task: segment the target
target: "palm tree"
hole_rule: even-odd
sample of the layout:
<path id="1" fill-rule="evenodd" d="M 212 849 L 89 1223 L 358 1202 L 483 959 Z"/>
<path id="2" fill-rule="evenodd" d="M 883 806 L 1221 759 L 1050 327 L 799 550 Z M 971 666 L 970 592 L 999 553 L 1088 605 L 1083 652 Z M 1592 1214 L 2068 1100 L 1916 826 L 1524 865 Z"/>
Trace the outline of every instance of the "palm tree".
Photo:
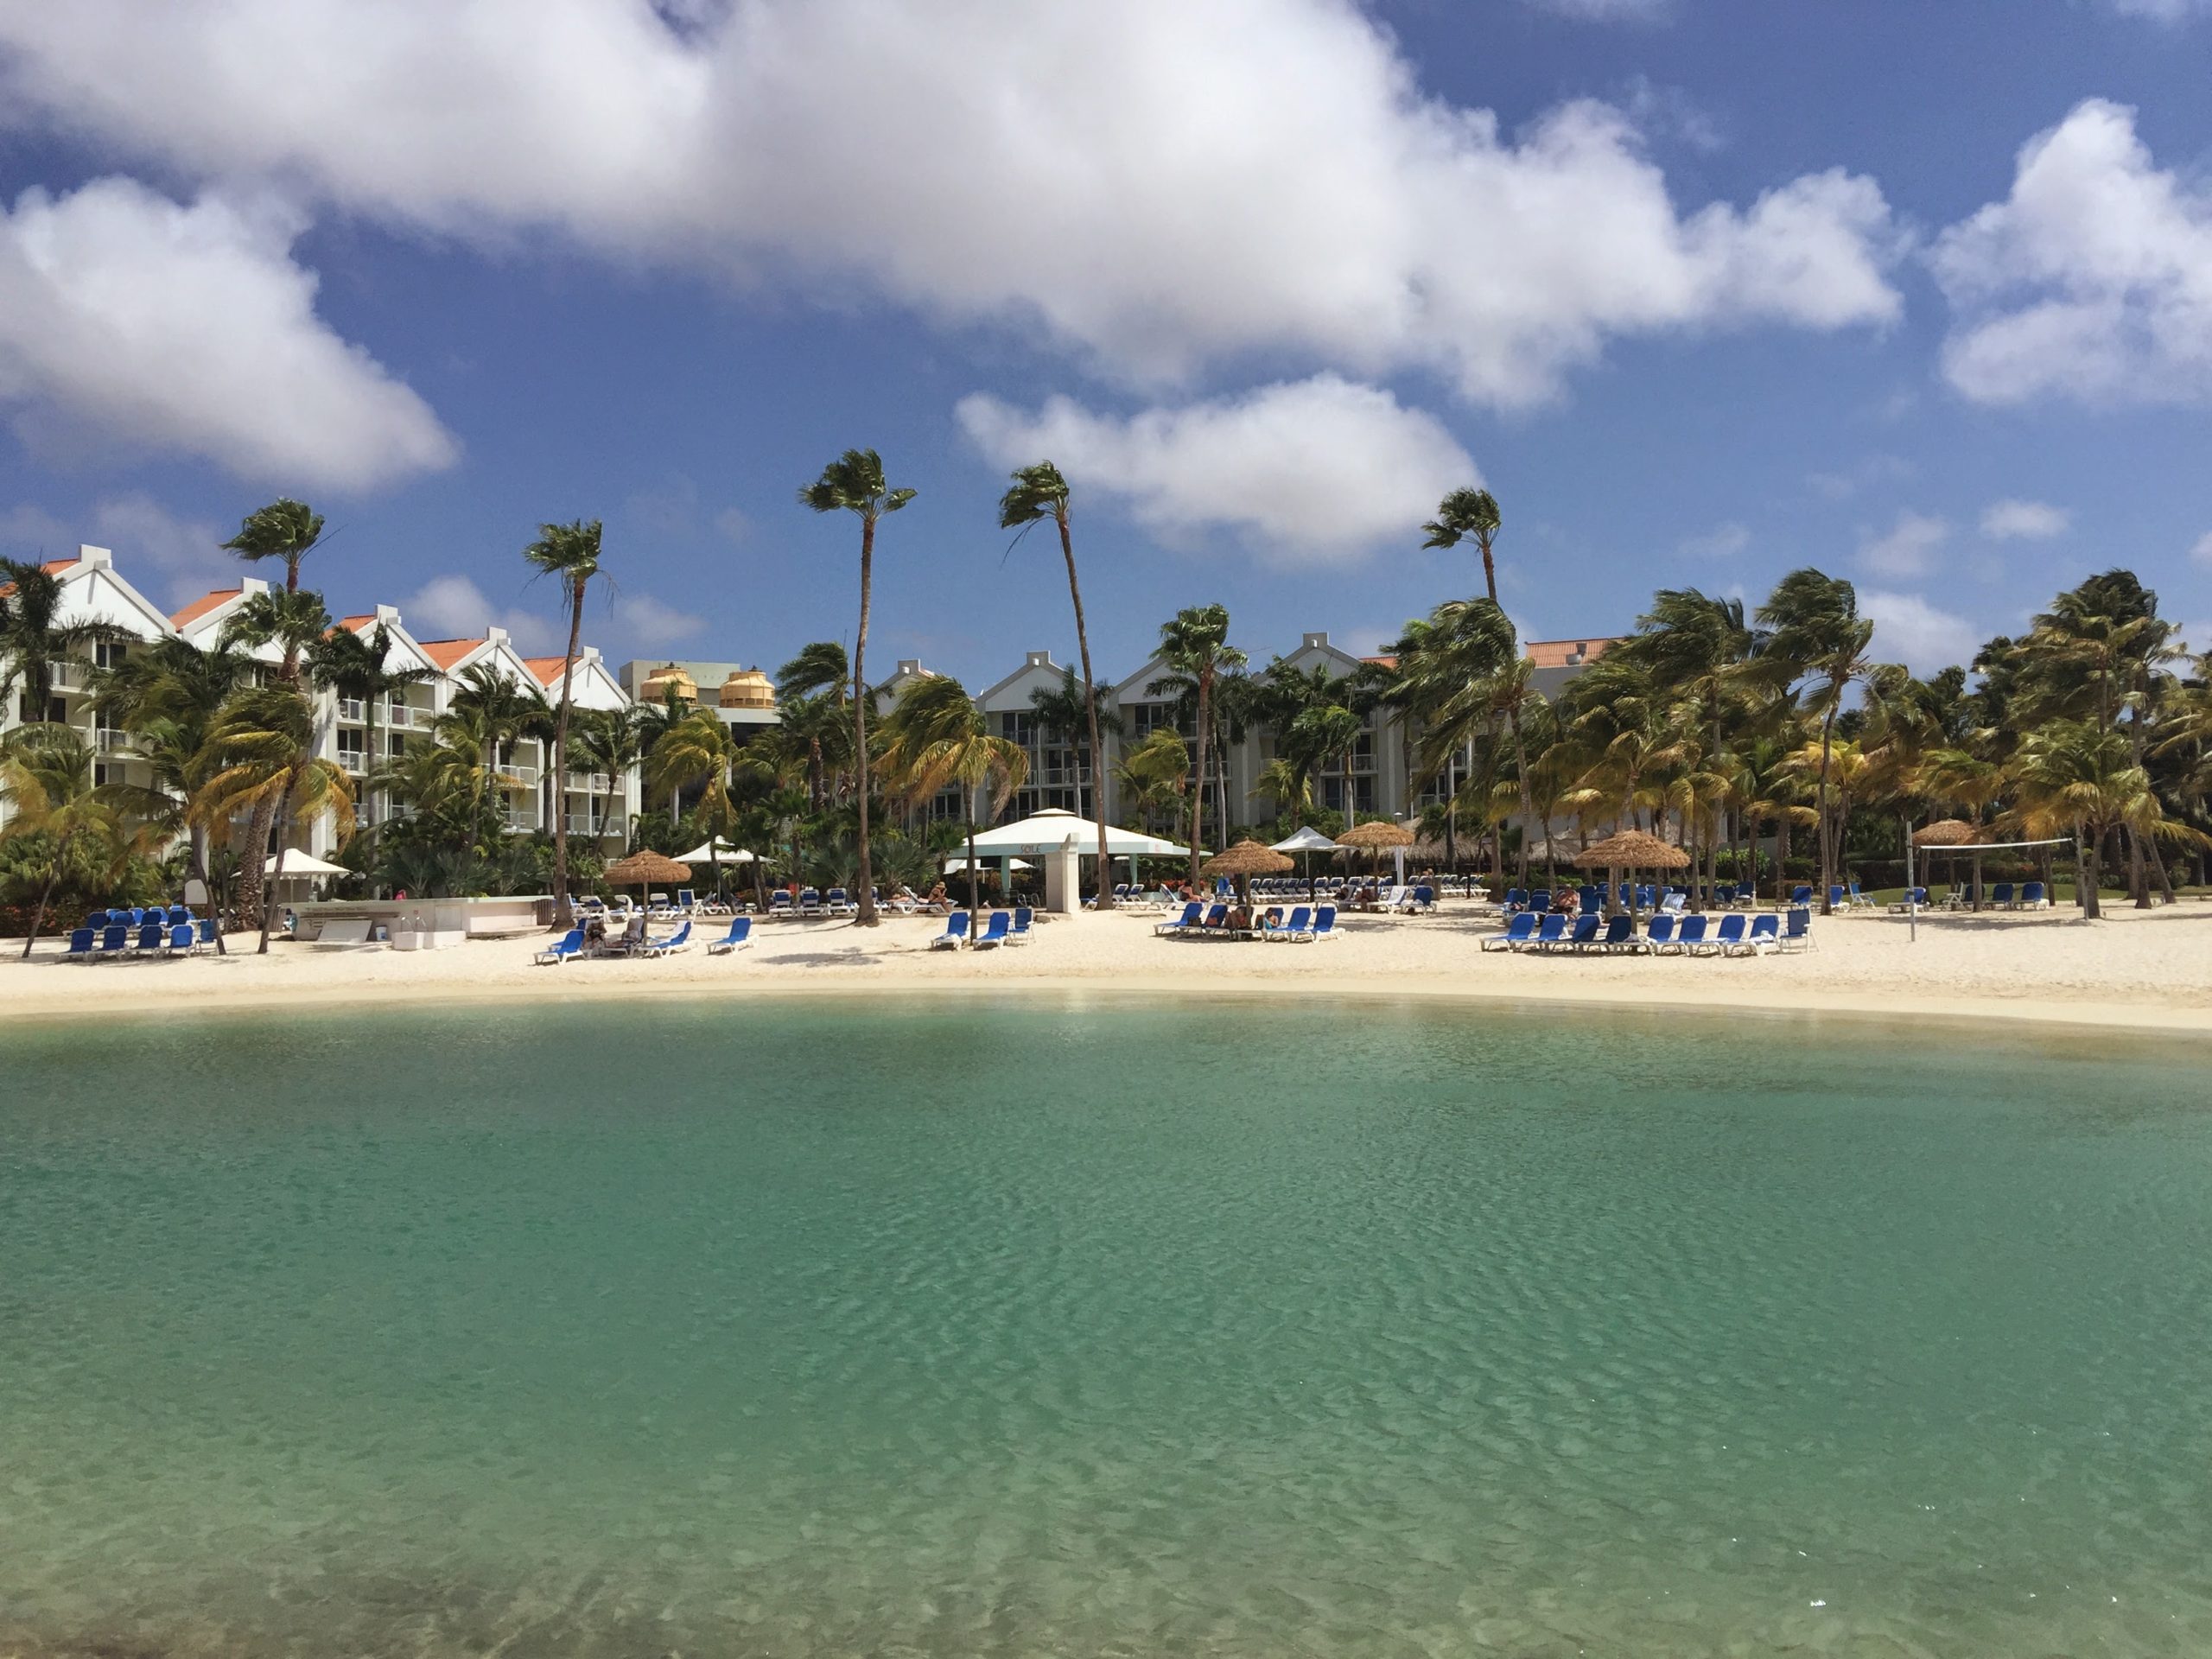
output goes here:
<path id="1" fill-rule="evenodd" d="M 2053 720 L 2024 736 L 2011 767 L 2023 819 L 2035 834 L 2070 831 L 2076 845 L 2078 895 L 2086 919 L 2099 919 L 2101 843 L 2107 830 L 2122 824 L 2139 833 L 2150 833 L 2161 815 L 2146 771 L 2136 762 L 2126 738 L 2098 720 Z"/>
<path id="2" fill-rule="evenodd" d="M 1440 504 L 1437 518 L 1424 524 L 1426 549 L 1450 549 L 1457 546 L 1465 539 L 1473 539 L 1480 553 L 1485 578 L 1485 593 L 1493 606 L 1498 601 L 1493 549 L 1495 537 L 1503 523 L 1496 498 L 1487 490 L 1468 487 L 1452 491 Z"/>
<path id="3" fill-rule="evenodd" d="M 145 830 L 132 834 L 118 804 L 116 788 L 93 784 L 93 753 L 81 734 L 65 724 L 38 722 L 22 727 L 0 745 L 0 801 L 10 809 L 10 821 L 0 830 L 0 844 L 40 836 L 47 838 L 42 882 L 22 954 L 27 960 L 42 928 L 54 893 L 76 861 L 90 855 L 101 867 L 111 871 L 151 849 L 152 841 Z"/>
<path id="4" fill-rule="evenodd" d="M 282 560 L 285 569 L 284 593 L 297 593 L 301 563 L 321 539 L 325 520 L 305 504 L 283 497 L 245 517 L 237 535 L 222 545 L 251 564 L 272 557 Z M 272 798 L 257 798 L 250 815 L 247 835 L 250 854 L 243 861 L 238 900 L 243 914 L 266 909 L 263 891 L 263 863 L 277 804 Z M 304 639 L 287 639 L 280 661 L 279 676 L 287 683 L 296 684 Z"/>
<path id="5" fill-rule="evenodd" d="M 900 510 L 914 498 L 915 490 L 888 488 L 880 455 L 874 450 L 849 449 L 826 467 L 818 480 L 798 491 L 800 503 L 816 512 L 851 512 L 861 523 L 860 610 L 852 663 L 855 764 L 858 771 L 857 905 L 856 925 L 873 926 L 879 922 L 873 890 L 869 840 L 869 763 L 866 727 L 868 696 L 864 675 L 864 655 L 868 627 L 874 547 L 877 524 L 883 515 Z"/>
<path id="6" fill-rule="evenodd" d="M 550 728 L 552 711 L 539 691 L 502 675 L 488 663 L 477 663 L 461 671 L 460 686 L 449 700 L 448 714 L 440 717 L 434 729 L 448 729 L 459 721 L 471 722 L 471 735 L 480 743 L 487 791 L 497 788 L 497 769 L 513 743 Z"/>
<path id="7" fill-rule="evenodd" d="M 1292 817 L 1294 829 L 1303 828 L 1313 805 L 1311 767 L 1298 758 L 1281 753 L 1265 764 L 1259 773 L 1252 797 L 1264 797 L 1274 802 L 1280 813 L 1287 813 Z"/>
<path id="8" fill-rule="evenodd" d="M 593 776 L 605 775 L 609 780 L 609 799 L 629 768 L 641 759 L 639 709 L 624 707 L 612 709 L 584 709 L 577 712 L 575 739 Z M 589 792 L 594 846 L 606 837 L 606 820 L 600 809 L 600 795 L 594 786 Z"/>
<path id="9" fill-rule="evenodd" d="M 1096 683 L 1093 677 L 1084 610 L 1071 541 L 1068 485 L 1053 463 L 1046 460 L 1013 473 L 1013 483 L 1000 502 L 1000 528 L 1027 527 L 1048 518 L 1055 524 L 1065 563 L 1078 642 L 1091 760 L 1092 796 L 1097 838 L 1096 906 L 1101 912 L 1114 907 L 1104 788 L 1104 753 Z"/>
<path id="10" fill-rule="evenodd" d="M 1133 818 L 1132 827 L 1149 830 L 1155 816 L 1164 809 L 1170 813 L 1171 835 L 1179 828 L 1190 767 L 1190 750 L 1179 732 L 1170 726 L 1156 727 L 1144 741 L 1126 751 L 1113 772 L 1126 815 Z"/>
<path id="11" fill-rule="evenodd" d="M 1204 791 L 1214 691 L 1222 675 L 1245 664 L 1246 654 L 1226 645 L 1230 616 L 1224 607 L 1217 603 L 1183 608 L 1160 627 L 1160 662 L 1194 689 L 1196 713 L 1196 762 L 1192 773 L 1189 880 L 1198 880 L 1203 845 Z M 1171 683 L 1163 680 L 1147 688 L 1154 694 Z"/>
<path id="12" fill-rule="evenodd" d="M 52 700 L 53 666 L 85 645 L 117 641 L 125 637 L 122 629 L 104 622 L 83 620 L 64 624 L 58 620 L 61 604 L 61 580 L 41 563 L 0 558 L 0 699 L 4 699 L 20 679 L 23 690 L 22 716 L 27 722 L 44 721 Z"/>
<path id="13" fill-rule="evenodd" d="M 732 771 L 741 751 L 729 729 L 715 711 L 702 709 L 692 713 L 658 739 L 647 760 L 652 780 L 674 793 L 687 786 L 701 790 L 695 811 L 707 832 L 710 865 L 718 894 L 721 889 L 718 843 L 734 827 L 739 813 L 732 791 Z"/>
<path id="14" fill-rule="evenodd" d="M 1807 566 L 1783 577 L 1758 613 L 1758 620 L 1772 630 L 1768 652 L 1770 683 L 1808 683 L 1804 708 L 1821 721 L 1821 756 L 1817 799 L 1820 868 L 1819 896 L 1823 916 L 1833 912 L 1829 890 L 1834 883 L 1840 828 L 1830 810 L 1830 787 L 1835 725 L 1848 687 L 1864 681 L 1874 665 L 1865 654 L 1873 635 L 1873 622 L 1859 615 L 1853 584 Z"/>
<path id="15" fill-rule="evenodd" d="M 806 757 L 808 785 L 812 810 L 821 810 L 827 795 L 828 774 L 835 760 L 840 769 L 846 760 L 851 721 L 845 704 L 854 682 L 849 660 L 842 645 L 834 641 L 815 641 L 805 645 L 779 670 L 776 678 L 779 719 L 777 735 L 785 741 L 803 742 Z"/>
<path id="16" fill-rule="evenodd" d="M 1344 826 L 1347 831 L 1357 823 L 1352 767 L 1358 744 L 1366 728 L 1359 714 L 1342 704 L 1331 702 L 1309 707 L 1297 715 L 1286 736 L 1290 747 L 1303 760 L 1308 771 L 1316 770 L 1335 759 L 1341 764 Z"/>
<path id="17" fill-rule="evenodd" d="M 927 802 L 950 784 L 960 785 L 966 807 L 969 906 L 977 907 L 978 876 L 972 794 L 988 788 L 993 817 L 1001 810 L 1028 774 L 1027 753 L 1018 744 L 989 732 L 987 720 L 957 680 L 940 675 L 917 680 L 907 687 L 884 721 L 884 766 L 904 800 L 912 805 Z"/>
<path id="18" fill-rule="evenodd" d="M 203 824 L 224 822 L 242 807 L 257 810 L 267 802 L 276 828 L 277 845 L 271 881 L 281 880 L 291 822 L 331 813 L 341 842 L 351 836 L 353 823 L 352 786 L 341 767 L 315 754 L 316 736 L 314 708 L 298 686 L 280 683 L 242 690 L 226 702 L 208 732 L 205 785 L 189 810 Z M 262 906 L 258 953 L 266 954 L 273 901 Z M 251 862 L 264 856 L 256 846 L 249 849 Z"/>
<path id="19" fill-rule="evenodd" d="M 524 556 L 540 574 L 556 577 L 569 610 L 570 626 L 562 677 L 554 744 L 555 803 L 553 892 L 555 929 L 566 931 L 572 918 L 569 891 L 566 798 L 567 761 L 573 674 L 579 651 L 582 617 L 588 583 L 600 571 L 602 527 L 600 520 L 541 524 L 539 538 L 524 549 Z"/>
<path id="20" fill-rule="evenodd" d="M 378 774 L 384 770 L 378 744 L 379 705 L 390 696 L 434 678 L 431 670 L 391 664 L 392 640 L 387 626 L 380 620 L 359 632 L 342 625 L 327 631 L 308 647 L 308 665 L 311 678 L 341 698 L 363 704 L 364 740 L 363 829 L 374 830 L 373 791 Z"/>

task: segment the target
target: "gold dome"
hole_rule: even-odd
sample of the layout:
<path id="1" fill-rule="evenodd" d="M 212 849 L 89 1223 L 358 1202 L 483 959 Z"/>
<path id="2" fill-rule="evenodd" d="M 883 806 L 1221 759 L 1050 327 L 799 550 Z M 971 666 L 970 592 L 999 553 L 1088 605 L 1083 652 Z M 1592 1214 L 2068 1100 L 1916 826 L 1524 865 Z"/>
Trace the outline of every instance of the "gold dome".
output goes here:
<path id="1" fill-rule="evenodd" d="M 735 671 L 728 675 L 719 689 L 718 703 L 723 709 L 773 710 L 777 706 L 774 688 L 768 677 L 757 668 Z"/>
<path id="2" fill-rule="evenodd" d="M 654 703 L 663 702 L 671 690 L 682 702 L 696 702 L 698 695 L 696 683 L 690 675 L 672 663 L 663 665 L 646 679 L 643 687 L 641 701 Z"/>

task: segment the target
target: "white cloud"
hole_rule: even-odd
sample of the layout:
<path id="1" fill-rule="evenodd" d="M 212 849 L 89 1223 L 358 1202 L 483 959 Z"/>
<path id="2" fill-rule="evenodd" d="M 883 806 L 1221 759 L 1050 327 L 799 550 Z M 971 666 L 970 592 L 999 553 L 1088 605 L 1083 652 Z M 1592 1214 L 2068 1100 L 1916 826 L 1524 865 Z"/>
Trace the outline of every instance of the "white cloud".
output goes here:
<path id="1" fill-rule="evenodd" d="M 1992 504 L 1981 516 L 1980 527 L 1983 536 L 1993 540 L 2049 540 L 2063 535 L 2071 527 L 2072 517 L 2070 511 L 2044 503 L 2017 499 L 2005 499 Z"/>
<path id="2" fill-rule="evenodd" d="M 497 607 L 472 579 L 456 573 L 435 576 L 398 605 L 408 630 L 418 639 L 481 638 L 491 626 L 505 627 L 519 650 L 534 654 L 560 651 L 565 645 L 565 632 L 550 619 L 517 607 Z"/>
<path id="3" fill-rule="evenodd" d="M 1806 482 L 1812 490 L 1830 500 L 1843 500 L 1872 486 L 1899 481 L 1913 475 L 1913 465 L 1898 456 L 1876 454 L 1847 470 L 1834 472 L 1816 472 L 1808 475 Z"/>
<path id="4" fill-rule="evenodd" d="M 1862 588 L 1858 593 L 1859 611 L 1876 624 L 1871 653 L 1878 660 L 1901 662 L 1922 675 L 1948 665 L 1969 664 L 1980 642 L 1972 624 L 1965 618 L 1938 609 L 1917 594 Z"/>
<path id="5" fill-rule="evenodd" d="M 0 513 L 0 548 L 12 556 L 55 558 L 73 552 L 79 538 L 63 521 L 35 505 L 20 504 Z"/>
<path id="6" fill-rule="evenodd" d="M 1739 523 L 1730 522 L 1720 525 L 1711 532 L 1685 539 L 1680 545 L 1681 552 L 1689 557 L 1711 560 L 1732 558 L 1745 550 L 1751 540 L 1748 528 Z"/>
<path id="7" fill-rule="evenodd" d="M 2022 149 L 2011 194 L 1945 232 L 1933 249 L 1934 271 L 1955 308 L 1955 324 L 1944 351 L 1945 372 L 1956 389 L 1977 402 L 2005 405 L 2055 394 L 2096 404 L 2183 402 L 2212 398 L 2212 194 L 2157 168 L 2136 134 L 2133 109 L 2091 99 Z"/>
<path id="8" fill-rule="evenodd" d="M 16 430 L 28 438 L 59 422 L 140 445 L 206 457 L 245 477 L 288 486 L 355 489 L 450 463 L 455 446 L 423 400 L 329 329 L 314 311 L 316 276 L 291 262 L 289 249 L 302 222 L 265 203 L 246 206 L 213 195 L 184 207 L 128 180 L 110 177 L 59 198 L 32 188 L 0 213 L 0 406 L 15 406 Z"/>
<path id="9" fill-rule="evenodd" d="M 741 544 L 752 535 L 753 527 L 749 516 L 734 505 L 722 509 L 715 514 L 712 521 L 715 531 L 726 541 L 734 545 Z"/>
<path id="10" fill-rule="evenodd" d="M 2106 0 L 2112 9 L 2123 16 L 2139 16 L 2170 24 L 2178 24 L 2194 16 L 2212 16 L 2212 0 Z"/>
<path id="11" fill-rule="evenodd" d="M 231 533 L 207 521 L 180 518 L 146 493 L 135 492 L 97 501 L 92 513 L 94 541 L 112 549 L 131 580 L 143 588 L 149 588 L 148 571 L 160 582 L 153 596 L 178 606 L 217 587 L 235 586 L 242 566 L 219 545 Z"/>
<path id="12" fill-rule="evenodd" d="M 691 638 L 705 630 L 705 619 L 675 607 L 646 594 L 617 595 L 612 607 L 613 619 L 626 638 L 640 646 L 664 645 Z"/>
<path id="13" fill-rule="evenodd" d="M 1268 386 L 1236 398 L 1148 410 L 1129 417 L 1094 413 L 1065 397 L 1054 397 L 1033 415 L 980 393 L 961 400 L 957 416 L 972 443 L 996 465 L 1010 467 L 1049 457 L 1061 467 L 1077 498 L 1092 489 L 1123 501 L 1138 523 L 1168 543 L 1193 547 L 1209 533 L 1228 531 L 1263 563 L 1309 565 L 1352 561 L 1383 542 L 1415 546 L 1424 512 L 1452 488 L 1479 482 L 1473 461 L 1442 424 L 1425 411 L 1402 407 L 1389 392 L 1325 374 L 1306 381 Z"/>
<path id="14" fill-rule="evenodd" d="M 2201 655 L 2212 655 L 2212 619 L 2182 625 L 2179 630 L 2179 637 L 2185 649 Z"/>
<path id="15" fill-rule="evenodd" d="M 191 174 L 295 179 L 347 208 L 480 241 L 551 227 L 623 259 L 686 262 L 815 290 L 857 283 L 936 317 L 1006 324 L 1045 335 L 1122 378 L 1159 385 L 1262 351 L 1367 378 L 1411 367 L 1444 373 L 1470 398 L 1510 406 L 1547 400 L 1616 337 L 1770 322 L 1823 330 L 1893 321 L 1902 303 L 1885 276 L 1899 238 L 1878 186 L 1838 169 L 1781 181 L 1750 203 L 1678 207 L 1629 117 L 1599 102 L 1572 102 L 1510 136 L 1491 112 L 1428 98 L 1388 33 L 1354 0 L 1115 0 L 1022 9 L 1019 29 L 992 0 L 753 0 L 671 27 L 640 0 L 223 0 L 150 8 L 133 0 L 0 8 L 0 100 Z M 300 75 L 300 63 L 343 64 L 342 75 Z"/>
<path id="16" fill-rule="evenodd" d="M 1910 577 L 1926 574 L 1932 556 L 1948 542 L 1951 527 L 1943 518 L 1907 512 L 1901 512 L 1894 525 L 1886 531 L 1863 538 L 1859 551 L 1859 562 L 1877 575 L 1891 577 Z"/>
<path id="17" fill-rule="evenodd" d="M 2195 543 L 2190 556 L 2194 562 L 2208 566 L 2212 566 L 2212 532 L 2209 532 Z"/>
<path id="18" fill-rule="evenodd" d="M 1673 10 L 1673 0 L 1524 0 L 1541 10 L 1578 21 L 1606 22 L 1657 22 L 1669 17 Z"/>

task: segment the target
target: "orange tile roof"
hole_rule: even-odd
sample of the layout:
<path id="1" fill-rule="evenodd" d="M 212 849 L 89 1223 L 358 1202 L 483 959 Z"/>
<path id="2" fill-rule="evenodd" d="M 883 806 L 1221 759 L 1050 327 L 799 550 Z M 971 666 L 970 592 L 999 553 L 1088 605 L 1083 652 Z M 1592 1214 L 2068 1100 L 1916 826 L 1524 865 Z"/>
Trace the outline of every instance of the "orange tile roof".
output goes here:
<path id="1" fill-rule="evenodd" d="M 1589 637 L 1580 639 L 1524 642 L 1524 653 L 1537 668 L 1561 668 L 1577 665 L 1576 658 L 1584 663 L 1593 661 L 1603 655 L 1609 645 L 1616 641 L 1611 638 Z"/>
<path id="2" fill-rule="evenodd" d="M 486 644 L 483 638 L 419 642 L 425 655 L 441 670 L 450 670 L 463 658 Z"/>
<path id="3" fill-rule="evenodd" d="M 561 677 L 568 660 L 565 656 L 524 658 L 524 662 L 542 683 L 550 686 L 557 683 Z M 580 668 L 583 660 L 581 652 L 576 660 Z"/>
<path id="4" fill-rule="evenodd" d="M 45 574 L 56 575 L 73 566 L 79 562 L 75 557 L 67 559 L 44 562 L 41 568 Z M 12 582 L 0 583 L 0 597 L 11 596 L 15 590 L 15 586 Z"/>
<path id="5" fill-rule="evenodd" d="M 174 626 L 181 629 L 223 604 L 241 595 L 245 590 L 243 584 L 236 588 L 213 591 L 194 601 L 173 614 L 170 619 Z"/>
<path id="6" fill-rule="evenodd" d="M 374 624 L 378 618 L 374 613 L 350 615 L 339 619 L 339 626 L 353 632 L 359 632 Z"/>
<path id="7" fill-rule="evenodd" d="M 1362 662 L 1393 670 L 1398 666 L 1398 658 L 1394 655 L 1378 655 L 1362 658 Z"/>

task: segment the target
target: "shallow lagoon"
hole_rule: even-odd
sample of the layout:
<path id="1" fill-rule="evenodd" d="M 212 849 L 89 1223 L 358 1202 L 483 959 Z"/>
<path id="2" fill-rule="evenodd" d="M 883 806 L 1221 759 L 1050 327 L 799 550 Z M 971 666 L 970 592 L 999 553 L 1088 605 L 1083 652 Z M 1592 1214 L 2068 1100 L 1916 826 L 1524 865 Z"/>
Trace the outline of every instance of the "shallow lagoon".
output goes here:
<path id="1" fill-rule="evenodd" d="M 1218 1004 L 1170 1012 L 1094 995 L 1068 1000 L 707 1003 L 151 1021 L 7 1033 L 0 1116 L 0 1651 L 110 1643 L 133 1653 L 1385 1655 L 2204 1653 L 2212 1644 L 2212 1136 L 2202 1046 L 1752 1015 L 1698 1020 L 1581 1010 Z"/>

